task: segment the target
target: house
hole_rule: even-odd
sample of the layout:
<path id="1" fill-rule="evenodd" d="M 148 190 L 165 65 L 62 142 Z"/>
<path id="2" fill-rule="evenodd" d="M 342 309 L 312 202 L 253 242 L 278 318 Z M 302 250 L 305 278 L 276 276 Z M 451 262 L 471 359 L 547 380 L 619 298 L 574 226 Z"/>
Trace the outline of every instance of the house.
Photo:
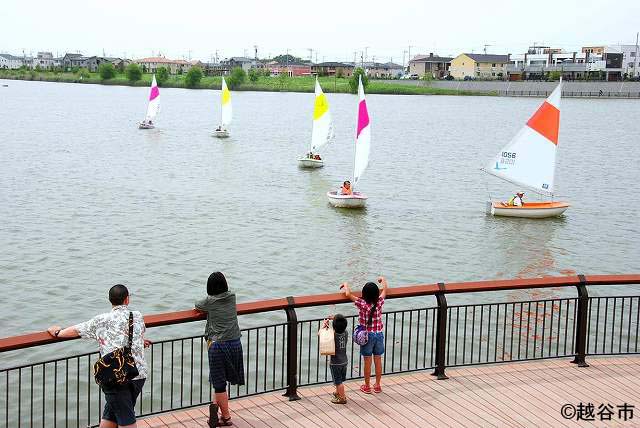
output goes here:
<path id="1" fill-rule="evenodd" d="M 232 70 L 235 68 L 240 67 L 246 72 L 253 68 L 256 69 L 261 69 L 265 67 L 263 63 L 257 59 L 255 59 L 244 57 L 232 57 L 221 61 L 221 65 L 225 66 L 228 70 Z"/>
<path id="2" fill-rule="evenodd" d="M 433 78 L 440 79 L 446 77 L 449 73 L 449 66 L 450 68 L 452 57 L 441 57 L 429 52 L 429 55 L 417 55 L 409 61 L 409 75 L 417 75 L 421 77 L 430 73 Z"/>
<path id="3" fill-rule="evenodd" d="M 132 61 L 128 59 L 123 59 L 117 58 L 112 61 L 112 63 L 115 68 L 121 71 L 123 71 Z"/>
<path id="4" fill-rule="evenodd" d="M 348 64 L 339 62 L 324 62 L 320 63 L 311 65 L 311 73 L 315 75 L 322 76 L 335 76 L 350 77 L 353 73 L 354 67 L 352 64 Z"/>
<path id="5" fill-rule="evenodd" d="M 404 72 L 404 68 L 402 65 L 396 64 L 392 62 L 383 63 L 375 62 L 366 62 L 363 64 L 365 70 L 368 77 L 376 79 L 392 79 L 399 78 Z"/>
<path id="6" fill-rule="evenodd" d="M 464 79 L 467 77 L 475 79 L 501 79 L 506 76 L 507 65 L 510 61 L 510 55 L 480 54 L 468 53 L 462 53 L 451 60 L 451 64 L 449 68 L 449 74 L 456 79 Z"/>
<path id="7" fill-rule="evenodd" d="M 9 54 L 0 54 L 0 69 L 18 69 L 24 65 L 23 57 L 20 57 Z"/>
<path id="8" fill-rule="evenodd" d="M 78 68 L 86 67 L 86 57 L 79 53 L 66 53 L 62 59 L 62 67 L 67 71 L 74 67 L 80 67 Z"/>
<path id="9" fill-rule="evenodd" d="M 179 59 L 175 60 L 169 59 L 163 56 L 159 56 L 155 57 L 150 57 L 134 60 L 133 62 L 138 64 L 142 67 L 144 72 L 151 73 L 155 73 L 159 67 L 166 67 L 170 74 L 181 74 L 187 72 L 191 68 L 192 64 L 184 60 Z"/>
<path id="10" fill-rule="evenodd" d="M 637 45 L 622 44 L 612 45 L 606 47 L 606 54 L 613 53 L 622 53 L 622 65 L 621 69 L 624 74 L 631 78 L 636 77 L 640 77 L 640 49 Z"/>
<path id="11" fill-rule="evenodd" d="M 228 66 L 223 64 L 219 62 L 212 62 L 210 63 L 202 63 L 202 67 L 204 75 L 209 76 L 220 76 L 229 74 L 230 70 Z"/>
<path id="12" fill-rule="evenodd" d="M 276 61 L 270 61 L 266 65 L 272 75 L 286 74 L 290 77 L 308 76 L 312 74 L 311 67 L 311 63 L 303 62 L 290 62 L 280 63 Z"/>
<path id="13" fill-rule="evenodd" d="M 32 67 L 34 68 L 38 67 L 43 70 L 48 70 L 54 68 L 54 60 L 53 56 L 51 52 L 38 52 L 36 57 L 33 60 Z"/>

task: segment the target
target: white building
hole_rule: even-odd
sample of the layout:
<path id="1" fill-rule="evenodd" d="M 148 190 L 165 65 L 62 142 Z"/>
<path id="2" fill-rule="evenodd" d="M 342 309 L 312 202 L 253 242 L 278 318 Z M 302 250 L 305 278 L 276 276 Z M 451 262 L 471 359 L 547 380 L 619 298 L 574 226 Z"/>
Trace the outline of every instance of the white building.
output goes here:
<path id="1" fill-rule="evenodd" d="M 54 67 L 54 60 L 53 56 L 51 52 L 38 52 L 36 57 L 33 59 L 32 68 L 41 67 L 39 69 L 48 70 Z"/>
<path id="2" fill-rule="evenodd" d="M 553 48 L 546 46 L 534 46 L 529 48 L 526 53 L 512 55 L 507 70 L 510 80 L 531 79 L 544 78 L 546 73 L 551 72 L 559 72 L 568 78 L 579 78 L 584 76 L 588 72 L 605 71 L 606 65 L 603 56 L 595 53 L 575 52 L 565 52 L 560 49 Z"/>
<path id="3" fill-rule="evenodd" d="M 640 48 L 636 45 L 624 45 L 621 44 L 617 45 L 605 46 L 605 52 L 610 53 L 623 53 L 622 70 L 623 73 L 630 77 L 636 77 L 640 76 Z"/>
<path id="4" fill-rule="evenodd" d="M 24 64 L 23 57 L 19 57 L 9 54 L 0 54 L 0 69 L 19 69 Z"/>

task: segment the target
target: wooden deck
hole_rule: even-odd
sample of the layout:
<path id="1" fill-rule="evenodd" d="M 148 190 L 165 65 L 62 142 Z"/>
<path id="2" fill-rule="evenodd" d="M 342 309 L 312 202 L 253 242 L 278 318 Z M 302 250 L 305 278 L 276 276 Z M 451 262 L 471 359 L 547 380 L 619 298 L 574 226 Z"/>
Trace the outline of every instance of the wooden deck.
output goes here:
<path id="1" fill-rule="evenodd" d="M 417 372 L 383 377 L 381 394 L 366 395 L 359 392 L 360 381 L 347 382 L 348 405 L 330 404 L 331 385 L 299 389 L 302 400 L 289 402 L 277 392 L 231 401 L 232 419 L 236 427 L 410 427 L 438 427 L 449 426 L 482 427 L 493 426 L 532 427 L 639 426 L 640 419 L 640 356 L 588 358 L 589 368 L 579 368 L 565 359 L 451 369 L 447 370 L 448 380 L 438 381 L 427 372 Z M 138 420 L 138 427 L 148 428 L 173 427 L 206 427 L 207 408 L 194 409 Z M 563 404 L 577 405 L 581 402 L 595 404 L 595 422 L 563 419 L 560 411 Z M 636 406 L 632 420 L 625 422 L 619 418 L 617 406 L 625 403 Z M 612 404 L 614 411 L 611 421 L 602 422 L 598 413 L 598 405 Z"/>

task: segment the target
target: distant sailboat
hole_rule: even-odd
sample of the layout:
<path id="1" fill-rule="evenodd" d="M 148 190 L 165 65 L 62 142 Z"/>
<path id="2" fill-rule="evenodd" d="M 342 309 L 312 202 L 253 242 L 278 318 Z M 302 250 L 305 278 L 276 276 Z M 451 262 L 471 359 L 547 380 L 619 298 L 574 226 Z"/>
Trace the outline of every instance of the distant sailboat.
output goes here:
<path id="1" fill-rule="evenodd" d="M 154 73 L 152 80 L 150 91 L 147 111 L 145 119 L 139 124 L 139 129 L 154 129 L 154 124 L 153 122 L 160 109 L 160 95 L 158 86 L 156 80 Z"/>
<path id="2" fill-rule="evenodd" d="M 355 187 L 368 165 L 369 159 L 371 136 L 370 118 L 369 116 L 363 86 L 359 76 L 358 96 L 359 94 L 358 113 L 355 144 L 354 167 L 352 189 Z M 330 204 L 335 207 L 344 208 L 363 208 L 366 204 L 367 196 L 359 192 L 354 192 L 350 195 L 344 195 L 336 191 L 328 191 L 327 196 Z"/>
<path id="3" fill-rule="evenodd" d="M 520 131 L 498 154 L 483 171 L 519 186 L 523 186 L 541 195 L 553 197 L 556 154 L 558 143 L 560 116 L 560 105 L 562 89 L 562 80 L 559 84 L 543 103 Z M 514 206 L 504 202 L 496 201 L 489 201 L 488 210 L 492 215 L 501 216 L 536 218 L 552 217 L 561 215 L 570 205 L 565 202 L 559 202 L 551 200 L 542 202 L 527 202 L 519 206 Z"/>
<path id="4" fill-rule="evenodd" d="M 299 166 L 305 168 L 318 168 L 323 166 L 323 161 L 317 152 L 321 147 L 332 141 L 333 135 L 333 128 L 331 114 L 329 108 L 329 104 L 316 76 L 315 89 L 315 100 L 313 114 L 313 121 L 312 136 L 309 151 L 306 155 L 298 160 Z"/>
<path id="5" fill-rule="evenodd" d="M 220 124 L 213 134 L 215 137 L 222 138 L 229 138 L 229 130 L 228 128 L 232 120 L 232 113 L 231 94 L 228 88 L 224 77 L 222 77 L 221 100 L 221 117 Z"/>

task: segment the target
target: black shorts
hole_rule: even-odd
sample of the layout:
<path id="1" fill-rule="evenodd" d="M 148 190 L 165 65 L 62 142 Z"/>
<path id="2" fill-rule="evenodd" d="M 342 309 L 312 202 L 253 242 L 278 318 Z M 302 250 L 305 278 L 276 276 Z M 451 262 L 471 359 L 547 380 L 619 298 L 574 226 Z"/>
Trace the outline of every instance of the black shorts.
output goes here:
<path id="1" fill-rule="evenodd" d="M 347 365 L 345 364 L 343 365 L 330 365 L 330 370 L 333 378 L 333 382 L 335 386 L 340 385 L 345 382 L 347 375 Z"/>
<path id="2" fill-rule="evenodd" d="M 102 389 L 105 395 L 105 404 L 102 419 L 114 422 L 120 426 L 132 425 L 136 422 L 135 411 L 135 406 L 137 399 L 141 392 L 146 379 L 139 379 L 129 382 L 128 384 L 114 387 L 103 387 Z"/>

